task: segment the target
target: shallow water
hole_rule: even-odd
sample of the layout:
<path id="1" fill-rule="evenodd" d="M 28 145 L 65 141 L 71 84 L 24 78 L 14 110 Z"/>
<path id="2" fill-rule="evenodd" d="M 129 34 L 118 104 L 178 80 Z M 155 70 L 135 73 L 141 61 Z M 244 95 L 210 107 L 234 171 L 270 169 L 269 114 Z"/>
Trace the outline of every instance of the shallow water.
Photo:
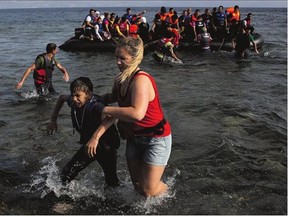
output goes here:
<path id="1" fill-rule="evenodd" d="M 58 120 L 59 130 L 54 136 L 48 136 L 45 130 L 57 97 L 41 101 L 34 97 L 32 75 L 28 78 L 21 90 L 14 90 L 15 85 L 25 70 L 39 53 L 44 52 L 47 42 L 55 42 L 59 45 L 72 36 L 74 28 L 79 26 L 88 9 L 43 9 L 1 10 L 0 16 L 1 68 L 0 77 L 2 81 L 0 88 L 0 129 L 1 133 L 0 148 L 0 181 L 1 187 L 0 214 L 287 214 L 287 48 L 287 9 L 253 9 L 255 27 L 257 32 L 263 35 L 265 42 L 259 55 L 251 54 L 249 60 L 240 62 L 235 59 L 233 53 L 222 51 L 203 55 L 190 52 L 179 52 L 183 65 L 170 63 L 161 65 L 153 60 L 151 53 L 147 53 L 141 67 L 154 76 L 158 86 L 165 115 L 171 124 L 173 133 L 173 146 L 171 156 L 164 177 L 170 188 L 169 193 L 162 197 L 145 200 L 133 191 L 124 156 L 125 144 L 121 145 L 118 156 L 118 173 L 122 183 L 121 187 L 113 189 L 105 188 L 103 176 L 97 163 L 92 164 L 74 181 L 67 187 L 60 186 L 58 174 L 79 147 L 77 143 L 78 135 L 72 135 L 72 128 L 68 106 L 63 107 Z M 92 53 L 59 51 L 57 58 L 67 69 L 72 80 L 80 76 L 89 76 L 95 85 L 94 93 L 103 94 L 111 90 L 113 79 L 117 71 L 113 52 Z M 54 86 L 59 93 L 69 93 L 69 83 L 64 82 L 60 73 L 56 71 L 54 75 Z M 150 23 L 154 14 L 158 9 L 151 8 L 146 14 Z M 279 30 L 277 35 L 270 28 Z M 244 15 L 250 10 L 242 9 Z M 22 22 L 12 22 L 15 18 Z M 125 9 L 116 11 L 121 14 Z"/>

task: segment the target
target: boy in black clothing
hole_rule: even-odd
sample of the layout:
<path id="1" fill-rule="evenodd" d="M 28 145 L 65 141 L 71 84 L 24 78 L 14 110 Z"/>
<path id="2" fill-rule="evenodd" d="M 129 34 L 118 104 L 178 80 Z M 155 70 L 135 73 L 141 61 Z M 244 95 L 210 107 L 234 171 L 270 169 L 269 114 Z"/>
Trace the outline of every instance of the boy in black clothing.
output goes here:
<path id="1" fill-rule="evenodd" d="M 61 95 L 58 100 L 55 106 L 51 120 L 47 127 L 48 134 L 53 134 L 54 131 L 57 131 L 57 117 L 64 103 L 67 102 L 68 106 L 71 107 L 71 115 L 73 126 L 80 135 L 80 141 L 81 147 L 66 166 L 62 169 L 61 178 L 63 183 L 68 183 L 74 179 L 80 171 L 87 167 L 93 161 L 97 160 L 104 172 L 106 184 L 109 186 L 115 186 L 119 185 L 119 181 L 116 172 L 117 153 L 120 143 L 120 139 L 115 124 L 110 127 L 99 141 L 96 156 L 90 158 L 86 152 L 86 143 L 92 138 L 93 134 L 101 123 L 101 119 L 102 111 L 105 105 L 103 103 L 100 98 L 92 94 L 93 90 L 93 85 L 88 77 L 79 77 L 72 82 L 70 86 L 71 95 Z"/>

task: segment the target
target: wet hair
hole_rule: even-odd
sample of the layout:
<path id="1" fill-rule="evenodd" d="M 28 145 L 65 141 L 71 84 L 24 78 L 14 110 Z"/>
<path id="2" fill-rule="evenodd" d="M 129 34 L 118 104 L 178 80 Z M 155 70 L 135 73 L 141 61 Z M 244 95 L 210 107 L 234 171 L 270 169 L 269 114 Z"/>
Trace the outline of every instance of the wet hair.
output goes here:
<path id="1" fill-rule="evenodd" d="M 47 44 L 46 48 L 46 52 L 49 53 L 50 53 L 57 48 L 57 45 L 54 43 L 50 43 L 48 44 Z"/>
<path id="2" fill-rule="evenodd" d="M 80 77 L 78 78 L 77 78 L 72 82 L 70 86 L 70 90 L 71 94 L 76 93 L 74 92 L 82 91 L 86 93 L 87 94 L 91 93 L 92 95 L 93 89 L 93 85 L 91 81 L 88 77 Z"/>
<path id="3" fill-rule="evenodd" d="M 118 81 L 121 83 L 130 78 L 131 75 L 136 71 L 137 67 L 141 64 L 143 57 L 144 53 L 144 49 L 143 42 L 141 38 L 126 37 L 120 39 L 117 45 L 117 48 L 124 48 L 132 58 L 132 60 L 131 62 L 127 67 L 121 74 L 118 78 Z"/>

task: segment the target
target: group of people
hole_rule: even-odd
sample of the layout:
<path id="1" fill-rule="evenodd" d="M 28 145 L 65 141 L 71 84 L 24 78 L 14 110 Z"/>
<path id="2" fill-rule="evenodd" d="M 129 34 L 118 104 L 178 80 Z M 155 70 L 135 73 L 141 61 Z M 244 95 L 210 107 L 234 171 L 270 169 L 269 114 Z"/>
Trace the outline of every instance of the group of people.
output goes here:
<path id="1" fill-rule="evenodd" d="M 244 57 L 247 53 L 250 47 L 250 42 L 253 43 L 255 52 L 258 53 L 257 45 L 254 41 L 253 35 L 254 27 L 252 26 L 252 22 L 253 13 L 248 13 L 246 18 L 242 20 L 239 7 L 240 6 L 236 5 L 225 10 L 223 6 L 215 7 L 211 13 L 208 7 L 202 15 L 199 9 L 196 9 L 193 14 L 191 8 L 185 9 L 179 17 L 177 13 L 172 7 L 167 13 L 165 6 L 161 7 L 160 11 L 155 16 L 150 31 L 149 31 L 152 36 L 153 40 L 162 39 L 159 43 L 158 52 L 155 56 L 160 60 L 161 55 L 165 54 L 168 50 L 169 55 L 173 57 L 172 49 L 168 49 L 166 45 L 171 42 L 175 48 L 179 45 L 179 40 L 199 42 L 199 46 L 202 51 L 210 51 L 210 45 L 212 40 L 221 42 L 219 49 L 220 50 L 224 43 L 228 41 L 232 41 L 232 48 L 238 56 Z"/>
<path id="2" fill-rule="evenodd" d="M 102 41 L 111 39 L 121 37 L 125 37 L 129 36 L 136 37 L 141 37 L 144 42 L 158 41 L 154 56 L 156 60 L 163 61 L 164 56 L 170 56 L 179 62 L 180 60 L 173 51 L 179 46 L 179 40 L 188 41 L 193 41 L 199 43 L 199 46 L 202 51 L 210 51 L 210 45 L 212 40 L 216 41 L 220 41 L 219 51 L 226 41 L 232 41 L 232 48 L 238 56 L 245 56 L 250 47 L 250 42 L 253 43 L 255 52 L 258 53 L 257 45 L 254 41 L 253 34 L 254 29 L 252 25 L 253 13 L 248 13 L 246 18 L 242 20 L 239 5 L 224 10 L 224 6 L 214 7 L 211 12 L 207 7 L 202 15 L 197 8 L 193 13 L 191 8 L 184 9 L 181 15 L 178 15 L 177 11 L 171 8 L 167 11 L 166 7 L 162 6 L 159 11 L 155 14 L 151 28 L 143 15 L 146 11 L 136 14 L 132 14 L 131 8 L 127 8 L 125 13 L 120 17 L 112 13 L 105 12 L 104 15 L 100 15 L 100 12 L 94 9 L 90 9 L 90 13 L 86 17 L 83 23 L 84 34 L 79 38 L 86 38 L 90 40 L 98 39 Z"/>
<path id="3" fill-rule="evenodd" d="M 119 40 L 115 51 L 116 61 L 119 71 L 114 81 L 112 92 L 101 96 L 93 94 L 93 85 L 91 81 L 88 77 L 80 77 L 74 80 L 70 86 L 70 94 L 59 96 L 52 115 L 51 120 L 47 127 L 47 132 L 52 135 L 57 129 L 57 119 L 61 109 L 66 102 L 71 109 L 71 117 L 74 129 L 80 134 L 80 142 L 81 146 L 72 158 L 63 169 L 60 176 L 64 185 L 72 181 L 78 174 L 82 170 L 95 160 L 99 163 L 103 170 L 105 177 L 105 181 L 108 186 L 115 186 L 119 185 L 119 180 L 117 174 L 117 150 L 120 144 L 119 133 L 121 138 L 127 140 L 126 145 L 126 155 L 128 167 L 132 182 L 136 191 L 147 197 L 160 195 L 167 191 L 167 185 L 161 180 L 171 152 L 172 141 L 170 125 L 163 112 L 160 102 L 159 95 L 156 84 L 152 76 L 139 67 L 144 55 L 144 45 L 141 38 L 128 37 L 124 37 Z M 64 75 L 64 80 L 68 82 L 69 78 L 67 70 L 56 61 L 55 56 L 57 52 L 57 46 L 53 43 L 49 43 L 46 48 L 46 52 L 38 56 L 35 61 L 25 72 L 22 79 L 16 85 L 16 89 L 20 89 L 31 71 L 34 70 L 34 80 L 35 86 L 39 94 L 43 94 L 46 92 L 54 93 L 54 89 L 52 85 L 52 71 L 56 65 Z M 118 106 L 110 106 L 107 104 L 118 102 Z M 41 83 L 37 82 L 41 79 Z"/>
<path id="4" fill-rule="evenodd" d="M 141 16 L 147 12 L 145 11 L 136 14 L 132 14 L 131 8 L 127 8 L 126 13 L 121 16 L 119 16 L 114 13 L 105 12 L 101 16 L 100 12 L 94 9 L 90 9 L 89 14 L 85 18 L 82 25 L 83 33 L 80 37 L 80 39 L 87 39 L 92 41 L 96 39 L 101 41 L 108 40 L 112 38 L 125 37 L 129 37 L 127 36 L 138 38 L 136 37 L 141 37 L 144 41 L 148 38 L 145 38 L 147 34 L 149 29 L 149 25 L 146 21 L 146 17 Z"/>

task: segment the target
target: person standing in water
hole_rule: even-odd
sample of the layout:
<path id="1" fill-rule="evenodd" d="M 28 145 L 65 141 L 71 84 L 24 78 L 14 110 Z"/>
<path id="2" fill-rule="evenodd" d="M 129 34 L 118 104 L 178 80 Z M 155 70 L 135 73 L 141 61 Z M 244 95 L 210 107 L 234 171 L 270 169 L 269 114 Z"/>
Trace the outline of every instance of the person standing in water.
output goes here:
<path id="1" fill-rule="evenodd" d="M 71 116 L 73 127 L 80 135 L 80 142 L 81 146 L 79 149 L 68 163 L 63 169 L 61 175 L 61 179 L 64 184 L 68 183 L 76 177 L 80 171 L 86 168 L 91 163 L 96 160 L 102 168 L 105 176 L 105 181 L 108 186 L 115 186 L 119 185 L 119 182 L 116 171 L 117 151 L 120 145 L 120 138 L 115 125 L 111 125 L 104 135 L 102 137 L 99 142 L 100 143 L 97 149 L 97 155 L 94 157 L 89 157 L 85 151 L 86 144 L 90 139 L 95 131 L 101 123 L 102 117 L 102 110 L 105 106 L 101 99 L 95 95 L 93 95 L 93 85 L 89 78 L 85 77 L 79 77 L 72 82 L 70 86 L 71 95 L 61 95 L 58 100 L 53 112 L 50 123 L 48 124 L 47 129 L 48 134 L 53 134 L 57 129 L 57 120 L 59 113 L 65 101 L 71 109 Z"/>
<path id="2" fill-rule="evenodd" d="M 101 124 L 87 144 L 87 151 L 91 158 L 96 154 L 99 139 L 107 128 L 118 118 L 118 129 L 122 138 L 127 140 L 126 147 L 126 155 L 128 167 L 132 182 L 136 191 L 147 197 L 160 195 L 167 191 L 167 186 L 161 179 L 170 156 L 172 144 L 172 139 L 170 125 L 164 116 L 159 98 L 159 94 L 154 80 L 151 75 L 139 68 L 139 66 L 143 58 L 144 49 L 143 42 L 140 38 L 125 37 L 118 42 L 115 53 L 116 60 L 120 73 L 116 76 L 112 92 L 107 98 L 110 99 L 109 103 L 118 102 L 119 107 L 112 106 L 108 106 L 103 109 L 102 113 L 108 116 Z"/>
<path id="3" fill-rule="evenodd" d="M 20 89 L 23 85 L 26 79 L 31 72 L 34 71 L 33 76 L 34 80 L 34 84 L 39 95 L 44 95 L 48 93 L 53 94 L 55 94 L 55 90 L 52 84 L 52 77 L 55 65 L 64 75 L 63 78 L 66 82 L 69 81 L 69 75 L 67 71 L 55 58 L 55 56 L 57 52 L 57 45 L 54 43 L 49 43 L 46 47 L 46 53 L 45 53 L 38 55 L 35 61 L 24 73 L 20 81 L 16 84 L 15 88 Z"/>

